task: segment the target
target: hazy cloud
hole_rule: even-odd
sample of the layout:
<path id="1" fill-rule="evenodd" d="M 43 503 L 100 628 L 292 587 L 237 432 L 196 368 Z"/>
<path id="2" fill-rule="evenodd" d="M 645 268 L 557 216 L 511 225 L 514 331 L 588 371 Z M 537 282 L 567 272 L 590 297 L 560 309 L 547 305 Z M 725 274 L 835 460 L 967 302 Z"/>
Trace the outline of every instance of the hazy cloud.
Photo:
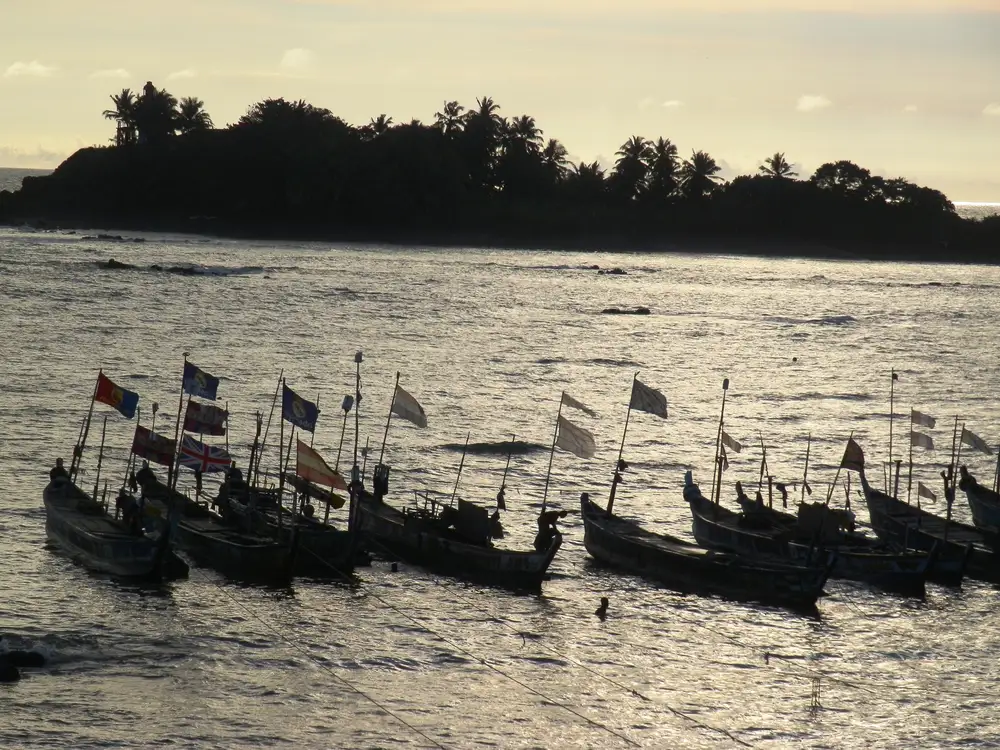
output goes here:
<path id="1" fill-rule="evenodd" d="M 197 71 L 193 69 L 185 69 L 170 73 L 167 77 L 168 80 L 190 79 L 197 76 Z"/>
<path id="2" fill-rule="evenodd" d="M 996 102 L 987 105 L 983 110 L 983 114 L 990 116 L 1000 116 L 1000 103 Z"/>
<path id="3" fill-rule="evenodd" d="M 820 95 L 803 95 L 798 100 L 796 107 L 797 111 L 805 112 L 814 111 L 830 107 L 832 103 L 827 97 Z"/>
<path id="4" fill-rule="evenodd" d="M 122 68 L 118 68 L 116 69 L 111 69 L 99 70 L 91 73 L 89 77 L 93 79 L 123 79 L 130 78 L 131 74 L 126 70 Z"/>
<path id="5" fill-rule="evenodd" d="M 38 147 L 32 151 L 0 146 L 0 165 L 8 167 L 18 167 L 28 169 L 34 168 L 45 169 L 57 166 L 66 158 L 67 154 Z"/>
<path id="6" fill-rule="evenodd" d="M 677 108 L 683 106 L 683 102 L 679 100 L 667 100 L 662 103 L 663 108 Z"/>
<path id="7" fill-rule="evenodd" d="M 54 66 L 47 66 L 35 60 L 28 62 L 17 61 L 7 67 L 4 73 L 4 77 L 16 77 L 23 76 L 46 77 L 50 76 L 58 69 Z"/>
<path id="8" fill-rule="evenodd" d="M 280 66 L 283 70 L 295 72 L 300 72 L 309 69 L 312 65 L 315 59 L 315 55 L 311 50 L 303 48 L 293 48 L 285 51 L 280 62 Z"/>
<path id="9" fill-rule="evenodd" d="M 914 113 L 918 111 L 918 106 L 913 104 L 909 104 L 904 106 L 902 111 L 905 113 Z"/>

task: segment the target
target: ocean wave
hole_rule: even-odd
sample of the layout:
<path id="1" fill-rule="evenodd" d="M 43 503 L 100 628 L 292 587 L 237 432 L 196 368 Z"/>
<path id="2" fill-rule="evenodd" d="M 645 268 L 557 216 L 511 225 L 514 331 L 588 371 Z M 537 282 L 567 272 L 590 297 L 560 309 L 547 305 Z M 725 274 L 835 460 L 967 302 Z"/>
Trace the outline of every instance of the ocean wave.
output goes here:
<path id="1" fill-rule="evenodd" d="M 615 359 L 599 357 L 597 358 L 593 358 L 585 361 L 586 364 L 591 364 L 618 367 L 626 367 L 637 368 L 642 366 L 639 363 L 628 359 Z"/>
<path id="2" fill-rule="evenodd" d="M 516 441 L 491 441 L 471 443 L 468 444 L 467 452 L 476 455 L 505 455 L 509 453 L 513 455 L 523 455 L 548 450 L 549 446 L 531 442 L 514 440 Z M 441 446 L 446 450 L 460 452 L 467 449 L 464 443 L 448 443 Z"/>
<path id="3" fill-rule="evenodd" d="M 568 362 L 565 358 L 556 357 L 552 358 L 541 358 L 536 360 L 536 364 L 547 365 L 558 364 Z"/>
<path id="4" fill-rule="evenodd" d="M 857 319 L 850 315 L 835 315 L 818 318 L 806 319 L 802 319 L 779 316 L 769 316 L 764 318 L 765 322 L 787 325 L 849 325 L 857 322 Z"/>

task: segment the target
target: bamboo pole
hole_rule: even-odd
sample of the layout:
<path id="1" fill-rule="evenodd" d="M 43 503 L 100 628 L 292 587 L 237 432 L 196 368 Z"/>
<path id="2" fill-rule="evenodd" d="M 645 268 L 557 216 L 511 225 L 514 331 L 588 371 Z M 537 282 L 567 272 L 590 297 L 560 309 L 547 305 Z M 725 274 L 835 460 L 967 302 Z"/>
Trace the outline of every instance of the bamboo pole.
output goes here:
<path id="1" fill-rule="evenodd" d="M 95 483 L 93 495 L 95 504 L 96 503 L 99 490 L 99 485 L 103 456 L 105 441 L 106 429 L 108 417 L 105 415 L 102 428 L 101 439 L 95 478 Z"/>
<path id="2" fill-rule="evenodd" d="M 723 397 L 719 423 L 717 433 L 717 437 L 715 453 L 715 464 L 713 467 L 713 485 L 712 490 L 713 496 L 713 500 L 718 504 L 721 493 L 722 471 L 722 461 L 720 455 L 721 437 L 723 429 L 726 400 L 730 380 L 726 377 L 723 382 Z M 719 477 L 716 482 L 716 475 Z"/>
<path id="3" fill-rule="evenodd" d="M 283 367 L 280 371 L 272 401 L 272 405 L 264 431 L 264 435 L 259 448 L 256 459 L 256 465 L 252 467 L 254 474 L 254 478 L 253 482 L 256 487 L 259 470 L 259 466 L 265 450 L 270 427 L 276 405 L 278 393 L 283 382 Z M 279 462 L 280 460 L 280 446 L 279 448 Z"/>
<path id="4" fill-rule="evenodd" d="M 397 370 L 395 383 L 388 415 L 383 440 L 380 451 L 379 462 L 380 466 L 382 463 L 388 434 L 391 421 L 391 417 L 399 384 L 400 376 L 400 372 Z"/>
<path id="5" fill-rule="evenodd" d="M 550 458 L 548 466 L 543 491 L 543 495 L 542 512 L 545 512 L 547 504 L 547 494 L 550 481 L 551 470 L 553 463 L 555 446 L 558 437 L 559 423 L 561 415 L 561 409 L 565 392 L 563 391 L 561 395 L 555 425 L 552 443 L 550 450 Z"/>
<path id="6" fill-rule="evenodd" d="M 632 395 L 634 391 L 638 373 L 635 373 L 630 393 L 629 402 L 619 453 L 614 469 L 612 485 L 607 506 L 607 514 L 612 515 L 617 487 L 621 480 L 622 461 L 623 453 L 632 407 Z"/>
<path id="7" fill-rule="evenodd" d="M 88 412 L 82 432 L 82 434 L 74 450 L 71 465 L 70 476 L 72 482 L 75 482 L 79 471 L 83 453 L 89 432 L 95 401 L 101 375 L 104 371 L 99 368 L 99 374 L 95 384 Z"/>
<path id="8" fill-rule="evenodd" d="M 453 505 L 455 500 L 463 467 L 469 441 L 472 432 L 468 432 L 459 466 L 453 491 L 449 505 Z"/>
<path id="9" fill-rule="evenodd" d="M 506 483 L 506 479 L 511 461 L 516 435 L 517 434 L 512 434 L 510 450 L 508 452 L 506 464 L 501 484 L 501 487 L 497 495 L 497 510 L 506 510 L 505 495 Z"/>

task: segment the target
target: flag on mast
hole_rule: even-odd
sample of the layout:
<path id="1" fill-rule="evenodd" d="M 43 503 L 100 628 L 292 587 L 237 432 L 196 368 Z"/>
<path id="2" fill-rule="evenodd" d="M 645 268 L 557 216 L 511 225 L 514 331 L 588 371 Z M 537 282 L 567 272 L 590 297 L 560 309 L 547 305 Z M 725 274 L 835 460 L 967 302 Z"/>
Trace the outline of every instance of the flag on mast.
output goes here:
<path id="1" fill-rule="evenodd" d="M 936 426 L 936 419 L 917 410 L 911 408 L 911 424 L 929 428 L 932 429 Z"/>
<path id="2" fill-rule="evenodd" d="M 841 469 L 863 472 L 865 460 L 862 449 L 858 443 L 850 437 L 841 462 Z"/>
<path id="3" fill-rule="evenodd" d="M 968 446 L 976 449 L 988 455 L 993 455 L 993 451 L 989 445 L 979 436 L 964 428 L 963 425 L 962 432 L 961 442 Z"/>
<path id="4" fill-rule="evenodd" d="M 911 446 L 924 448 L 928 450 L 934 450 L 934 443 L 932 437 L 928 435 L 914 431 L 911 431 L 910 435 L 911 441 Z"/>
<path id="5" fill-rule="evenodd" d="M 723 472 L 729 469 L 729 464 L 725 448 L 725 445 L 723 445 L 720 450 L 721 450 L 721 460 Z"/>
<path id="6" fill-rule="evenodd" d="M 190 395 L 216 401 L 220 378 L 211 375 L 189 362 L 185 361 L 183 376 L 183 391 Z"/>
<path id="7" fill-rule="evenodd" d="M 173 440 L 162 435 L 153 432 L 148 428 L 137 425 L 134 435 L 131 451 L 136 455 L 150 462 L 169 467 L 173 465 L 175 450 L 175 444 Z"/>
<path id="8" fill-rule="evenodd" d="M 937 498 L 934 492 L 927 487 L 923 482 L 918 481 L 917 493 L 918 497 L 923 497 L 932 501 L 936 501 Z"/>
<path id="9" fill-rule="evenodd" d="M 282 417 L 300 428 L 314 433 L 319 414 L 319 407 L 314 403 L 302 398 L 291 389 L 283 382 Z"/>
<path id="10" fill-rule="evenodd" d="M 230 454 L 221 447 L 208 445 L 196 440 L 190 436 L 184 436 L 181 445 L 181 450 L 179 458 L 179 464 L 203 473 L 218 472 L 227 472 L 233 463 Z"/>
<path id="11" fill-rule="evenodd" d="M 572 407 L 581 411 L 592 417 L 596 417 L 597 413 L 585 405 L 568 394 L 567 392 L 563 391 L 561 403 L 563 405 Z"/>
<path id="12" fill-rule="evenodd" d="M 561 415 L 558 419 L 558 432 L 555 445 L 581 458 L 592 458 L 596 453 L 596 445 L 593 435 L 587 430 L 574 424 Z"/>
<path id="13" fill-rule="evenodd" d="M 667 419 L 667 399 L 661 392 L 646 385 L 634 378 L 630 402 L 630 408 L 659 416 Z"/>
<path id="14" fill-rule="evenodd" d="M 120 387 L 102 373 L 99 373 L 97 388 L 94 397 L 95 401 L 111 406 L 128 419 L 134 418 L 139 399 L 138 393 Z"/>
<path id="15" fill-rule="evenodd" d="M 216 436 L 222 436 L 226 434 L 226 424 L 228 417 L 228 412 L 224 409 L 213 405 L 189 401 L 185 415 L 183 429 L 187 432 Z"/>
<path id="16" fill-rule="evenodd" d="M 296 475 L 311 483 L 345 491 L 347 491 L 348 486 L 343 476 L 331 469 L 319 453 L 300 440 L 297 440 L 297 450 Z"/>
<path id="17" fill-rule="evenodd" d="M 721 440 L 723 445 L 729 448 L 735 453 L 739 453 L 742 451 L 743 445 L 730 436 L 724 431 L 722 433 Z"/>
<path id="18" fill-rule="evenodd" d="M 391 411 L 398 416 L 422 428 L 427 427 L 427 419 L 424 411 L 422 407 L 413 396 L 397 384 L 395 390 Z"/>

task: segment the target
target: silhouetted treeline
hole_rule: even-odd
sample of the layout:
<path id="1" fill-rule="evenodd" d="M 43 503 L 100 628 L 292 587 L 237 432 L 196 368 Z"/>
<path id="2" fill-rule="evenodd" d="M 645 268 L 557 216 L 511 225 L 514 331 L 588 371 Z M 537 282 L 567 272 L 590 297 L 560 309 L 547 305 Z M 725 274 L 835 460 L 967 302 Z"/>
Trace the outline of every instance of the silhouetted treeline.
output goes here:
<path id="1" fill-rule="evenodd" d="M 532 116 L 502 117 L 492 99 L 482 98 L 470 109 L 446 101 L 432 124 L 394 122 L 382 114 L 360 128 L 304 101 L 265 100 L 251 106 L 236 124 L 216 130 L 200 99 L 177 99 L 149 83 L 138 96 L 127 90 L 111 97 L 115 107 L 103 114 L 117 123 L 113 146 L 82 149 L 65 161 L 51 176 L 27 179 L 18 194 L 0 193 L 0 221 L 40 219 L 133 227 L 328 238 L 568 246 L 635 245 L 654 248 L 694 238 L 862 244 L 870 257 L 897 255 L 946 259 L 985 257 L 1000 241 L 1000 218 L 976 222 L 960 219 L 943 193 L 898 179 L 885 180 L 848 161 L 824 164 L 806 179 L 799 179 L 781 152 L 768 158 L 757 174 L 723 182 L 717 161 L 701 150 L 684 159 L 670 139 L 633 136 L 618 149 L 615 167 L 606 172 L 596 163 L 571 164 L 561 142 L 545 138 Z"/>

